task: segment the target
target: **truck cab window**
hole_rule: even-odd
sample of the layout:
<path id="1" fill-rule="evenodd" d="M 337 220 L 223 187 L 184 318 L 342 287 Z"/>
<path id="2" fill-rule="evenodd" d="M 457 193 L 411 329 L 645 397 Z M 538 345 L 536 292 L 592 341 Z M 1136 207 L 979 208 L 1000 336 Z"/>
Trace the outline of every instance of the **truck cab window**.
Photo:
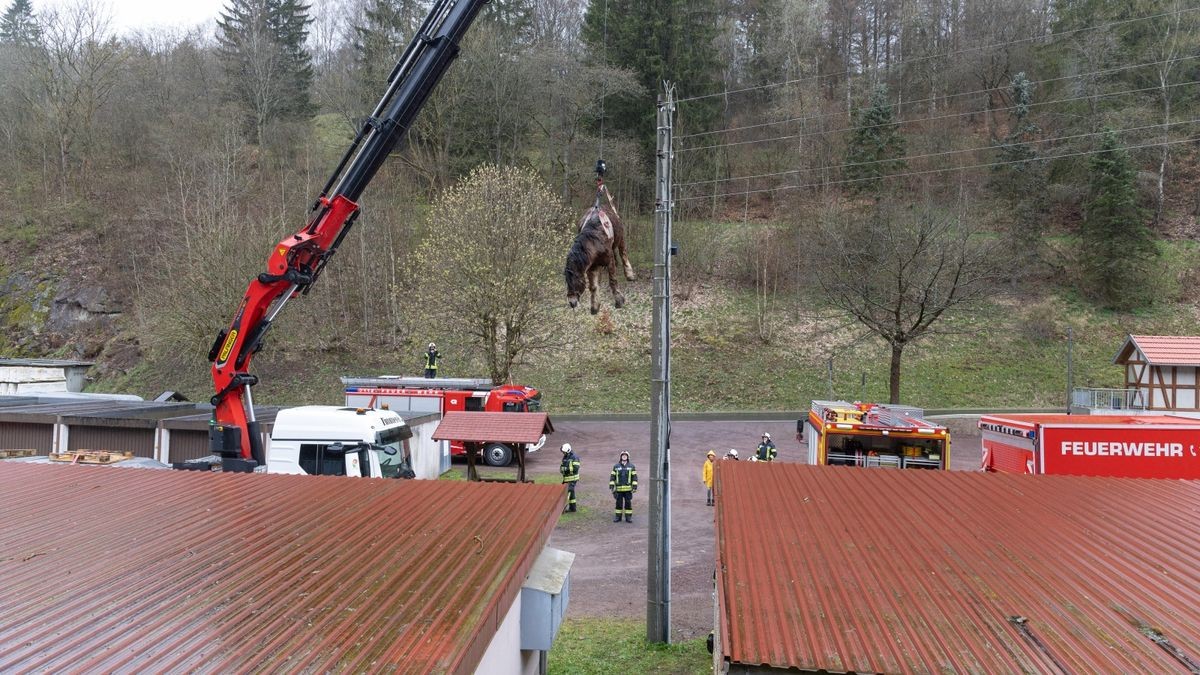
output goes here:
<path id="1" fill-rule="evenodd" d="M 410 427 L 405 426 L 387 430 L 378 434 L 376 442 L 372 449 L 377 453 L 383 477 L 388 478 L 396 477 L 402 470 L 411 468 L 411 457 L 407 440 L 413 436 Z"/>
<path id="2" fill-rule="evenodd" d="M 339 453 L 325 452 L 329 444 L 301 444 L 298 460 L 301 468 L 309 475 L 345 475 L 345 453 Z"/>

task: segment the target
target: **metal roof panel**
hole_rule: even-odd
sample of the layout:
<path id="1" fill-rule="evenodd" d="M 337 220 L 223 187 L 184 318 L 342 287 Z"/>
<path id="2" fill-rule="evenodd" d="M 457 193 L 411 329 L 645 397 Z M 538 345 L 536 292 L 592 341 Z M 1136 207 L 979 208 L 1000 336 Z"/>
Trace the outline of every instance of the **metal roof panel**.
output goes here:
<path id="1" fill-rule="evenodd" d="M 546 413 L 482 412 L 453 411 L 445 414 L 432 436 L 434 440 L 448 440 L 478 442 L 494 441 L 498 442 L 537 443 L 542 435 L 553 432 L 553 428 Z"/>
<path id="2" fill-rule="evenodd" d="M 262 671 L 399 670 L 426 672 L 471 671 L 476 666 L 554 526 L 565 498 L 560 486 L 163 471 L 0 463 L 0 671 Z"/>
<path id="3" fill-rule="evenodd" d="M 722 462 L 716 468 L 719 627 L 724 655 L 734 663 L 808 670 L 890 672 L 1188 672 L 1200 659 L 1200 545 L 1193 534 L 1200 511 L 1200 485 L 1190 481 L 918 471 Z"/>

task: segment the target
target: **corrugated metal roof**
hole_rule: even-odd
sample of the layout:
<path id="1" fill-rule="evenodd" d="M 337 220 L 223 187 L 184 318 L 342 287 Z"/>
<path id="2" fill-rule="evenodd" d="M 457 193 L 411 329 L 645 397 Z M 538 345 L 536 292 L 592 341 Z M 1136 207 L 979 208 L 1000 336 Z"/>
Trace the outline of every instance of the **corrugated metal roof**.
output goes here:
<path id="1" fill-rule="evenodd" d="M 1131 357 L 1131 343 L 1143 353 L 1150 364 L 1157 365 L 1173 365 L 1200 366 L 1200 337 L 1174 336 L 1130 335 L 1113 361 L 1121 364 Z"/>
<path id="2" fill-rule="evenodd" d="M 1186 672 L 1200 663 L 1200 541 L 1195 535 L 1200 512 L 1200 485 L 1190 481 L 1053 476 L 1036 476 L 724 462 L 716 465 L 719 623 L 724 655 L 735 663 L 836 671 L 890 672 Z"/>
<path id="3" fill-rule="evenodd" d="M 1019 414 L 985 415 L 980 418 L 981 423 L 988 421 L 1000 421 L 1013 422 L 1031 428 L 1036 425 L 1066 425 L 1089 426 L 1118 425 L 1200 425 L 1200 419 L 1163 415 L 1094 415 L 1078 414 L 1072 415 L 1047 413 L 1049 414 Z"/>
<path id="4" fill-rule="evenodd" d="M 553 432 L 553 428 L 546 413 L 512 413 L 476 412 L 453 411 L 447 412 L 432 436 L 434 440 L 450 440 L 476 442 L 535 443 L 539 441 L 542 435 Z"/>
<path id="5" fill-rule="evenodd" d="M 161 471 L 0 463 L 0 671 L 162 672 L 331 671 L 469 672 L 475 668 L 554 526 L 565 499 L 560 486 L 359 479 L 355 478 Z"/>

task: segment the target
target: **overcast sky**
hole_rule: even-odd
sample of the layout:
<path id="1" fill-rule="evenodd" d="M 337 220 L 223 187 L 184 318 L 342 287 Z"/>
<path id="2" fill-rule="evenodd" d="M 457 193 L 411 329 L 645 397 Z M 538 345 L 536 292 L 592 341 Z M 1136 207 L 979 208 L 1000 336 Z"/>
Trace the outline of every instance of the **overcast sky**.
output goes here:
<path id="1" fill-rule="evenodd" d="M 188 28 L 202 23 L 215 22 L 226 0 L 90 0 L 102 7 L 107 7 L 112 18 L 112 29 L 119 34 L 133 30 L 148 29 L 169 27 L 174 28 Z M 58 7 L 69 4 L 76 4 L 80 0 L 33 0 L 35 11 L 50 7 Z M 9 0 L 0 0 L 0 5 L 7 7 Z"/>

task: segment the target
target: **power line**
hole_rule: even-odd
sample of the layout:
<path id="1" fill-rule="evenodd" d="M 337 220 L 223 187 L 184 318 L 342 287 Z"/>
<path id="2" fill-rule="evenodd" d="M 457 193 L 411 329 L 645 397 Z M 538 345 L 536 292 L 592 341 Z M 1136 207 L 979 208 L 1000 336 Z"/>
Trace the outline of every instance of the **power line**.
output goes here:
<path id="1" fill-rule="evenodd" d="M 1019 160 L 1011 160 L 955 167 L 889 174 L 884 176 L 853 179 L 847 179 L 817 183 L 791 184 L 752 190 L 710 194 L 677 198 L 675 202 L 684 202 L 754 194 L 768 192 L 845 184 L 876 180 L 933 174 L 1032 162 L 1037 161 L 1050 161 L 1065 158 L 1096 154 L 1107 151 L 1101 149 Z M 1124 146 L 1114 149 L 1127 151 L 1155 147 L 1162 147 L 1184 143 L 1200 142 L 1200 136 L 1180 140 L 1152 143 L 1133 146 Z"/>
<path id="2" fill-rule="evenodd" d="M 807 121 L 836 116 L 849 115 L 866 110 L 870 106 L 863 106 L 842 111 L 795 117 L 725 129 L 713 130 L 677 136 L 676 140 L 720 134 L 778 125 L 799 121 Z M 1040 85 L 1058 81 L 1102 75 L 1106 75 L 1129 70 L 1171 62 L 1174 63 L 1196 59 L 1200 59 L 1200 54 L 1169 60 L 1162 60 L 1070 75 L 1029 82 L 1030 85 Z M 917 104 L 938 101 L 1008 89 L 1011 85 L 996 87 L 903 102 L 903 105 L 911 106 Z"/>
<path id="3" fill-rule="evenodd" d="M 843 169 L 856 166 L 864 166 L 889 162 L 914 160 L 999 149 L 1005 146 L 989 145 L 927 154 L 833 165 L 794 169 L 769 173 L 697 181 L 675 184 L 679 188 L 709 184 L 776 177 L 793 174 Z M 1125 133 L 1150 129 L 1160 129 L 1185 124 L 1200 123 L 1200 118 L 1189 120 L 1148 125 L 1137 127 L 1110 130 L 1114 133 Z M 1029 142 L 1036 144 L 1047 144 L 1104 134 L 1107 131 L 1097 131 L 1053 138 L 1036 139 Z"/>
<path id="4" fill-rule="evenodd" d="M 781 136 L 691 147 L 677 149 L 675 153 L 684 153 L 704 150 L 796 139 L 810 136 L 871 128 L 879 125 L 861 125 L 828 130 L 816 130 Z M 1024 107 L 1030 108 L 1082 100 L 1101 98 L 1141 93 L 1180 86 L 1200 84 L 1199 80 L 1160 86 L 1114 92 L 1109 92 L 1030 103 Z M 941 120 L 980 114 L 981 111 L 966 111 L 935 116 L 902 120 L 896 120 L 893 124 L 897 125 Z M 1019 106 L 1006 106 L 991 109 L 985 112 L 992 113 L 1015 109 Z"/>
<path id="5" fill-rule="evenodd" d="M 1064 31 L 1060 33 L 1053 33 L 969 48 L 943 53 L 901 60 L 889 65 L 889 68 L 938 58 L 942 58 L 970 52 L 1046 39 L 1057 38 L 1081 32 L 1106 28 L 1190 12 L 1200 11 L 1200 6 L 1122 20 Z M 685 103 L 691 101 L 772 88 L 821 79 L 856 74 L 856 71 L 849 69 L 841 72 L 818 75 L 732 90 L 678 99 L 677 103 Z"/>

